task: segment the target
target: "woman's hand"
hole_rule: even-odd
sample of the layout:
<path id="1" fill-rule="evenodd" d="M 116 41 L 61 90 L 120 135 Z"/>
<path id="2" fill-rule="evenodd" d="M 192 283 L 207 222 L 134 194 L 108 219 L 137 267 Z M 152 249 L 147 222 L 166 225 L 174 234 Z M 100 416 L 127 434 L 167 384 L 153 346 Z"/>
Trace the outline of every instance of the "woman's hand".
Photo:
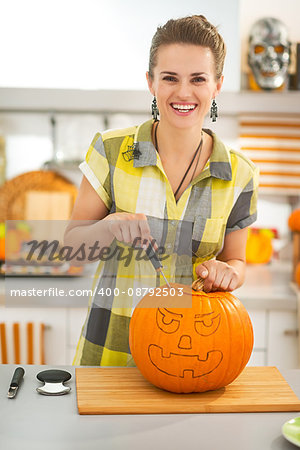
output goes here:
<path id="1" fill-rule="evenodd" d="M 110 214 L 101 220 L 107 222 L 107 230 L 119 241 L 123 242 L 137 246 L 141 246 L 146 249 L 149 243 L 154 240 L 150 234 L 150 230 L 146 215 L 140 213 L 136 214 L 132 213 L 120 212 L 122 213 L 114 213 Z M 157 245 L 153 242 L 155 250 Z"/>
<path id="2" fill-rule="evenodd" d="M 232 291 L 237 288 L 240 284 L 240 275 L 237 269 L 229 264 L 225 262 L 217 260 L 210 260 L 201 264 L 196 267 L 196 274 L 205 280 L 204 283 L 203 289 L 205 292 L 216 291 Z"/>

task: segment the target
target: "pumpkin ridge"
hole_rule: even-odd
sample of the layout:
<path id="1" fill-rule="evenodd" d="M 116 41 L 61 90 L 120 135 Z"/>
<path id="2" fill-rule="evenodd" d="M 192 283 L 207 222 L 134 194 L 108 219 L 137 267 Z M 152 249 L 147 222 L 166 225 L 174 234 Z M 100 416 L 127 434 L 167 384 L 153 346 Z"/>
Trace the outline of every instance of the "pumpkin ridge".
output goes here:
<path id="1" fill-rule="evenodd" d="M 222 376 L 220 383 L 219 381 L 220 388 L 224 383 L 228 384 L 226 382 L 228 374 L 229 364 L 231 360 L 231 354 L 232 354 L 231 350 L 231 346 L 230 345 L 228 350 L 229 352 L 229 357 L 227 358 L 226 365 L 226 369 L 223 369 L 223 378 Z M 226 320 L 226 324 L 227 332 L 230 333 L 231 333 L 229 325 L 229 322 L 227 312 L 227 308 L 224 307 L 224 299 L 221 298 L 221 296 L 219 296 L 218 300 L 221 308 L 225 316 Z"/>

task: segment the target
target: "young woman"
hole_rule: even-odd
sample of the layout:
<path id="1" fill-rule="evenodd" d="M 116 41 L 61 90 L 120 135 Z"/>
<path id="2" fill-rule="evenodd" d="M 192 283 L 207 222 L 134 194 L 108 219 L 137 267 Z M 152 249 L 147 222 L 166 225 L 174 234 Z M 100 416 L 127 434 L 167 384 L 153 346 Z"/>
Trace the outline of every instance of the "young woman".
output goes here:
<path id="1" fill-rule="evenodd" d="M 210 110 L 212 121 L 216 120 L 216 98 L 222 86 L 225 45 L 216 28 L 201 15 L 169 21 L 157 30 L 153 38 L 150 52 L 149 69 L 146 75 L 149 89 L 154 98 L 152 108 L 154 119 L 128 129 L 110 131 L 96 135 L 81 166 L 84 175 L 65 240 L 71 243 L 80 240 L 88 246 L 97 240 L 100 249 L 118 243 L 118 248 L 123 250 L 135 247 L 138 238 L 146 247 L 153 237 L 163 249 L 164 271 L 168 280 L 188 284 L 199 275 L 205 279 L 204 290 L 235 290 L 244 280 L 247 227 L 256 220 L 257 172 L 255 167 L 246 157 L 224 145 L 214 133 L 203 127 L 204 118 Z M 83 327 L 74 361 L 75 365 L 133 365 L 128 344 L 128 330 L 132 309 L 141 294 L 141 288 L 166 284 L 147 260 L 135 257 L 127 259 L 119 253 L 119 257 L 100 261 L 94 283 L 95 292 L 90 301 L 87 318 Z"/>

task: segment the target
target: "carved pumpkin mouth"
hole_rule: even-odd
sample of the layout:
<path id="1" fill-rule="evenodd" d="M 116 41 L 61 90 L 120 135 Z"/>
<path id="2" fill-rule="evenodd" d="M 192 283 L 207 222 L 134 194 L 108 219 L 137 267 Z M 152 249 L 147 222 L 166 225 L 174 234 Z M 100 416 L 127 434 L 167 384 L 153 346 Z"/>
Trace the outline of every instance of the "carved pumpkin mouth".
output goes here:
<path id="1" fill-rule="evenodd" d="M 200 377 L 208 374 L 215 370 L 219 365 L 223 358 L 223 353 L 218 350 L 208 351 L 205 359 L 200 359 L 199 355 L 190 355 L 175 353 L 171 353 L 167 356 L 163 356 L 163 349 L 157 345 L 151 344 L 148 348 L 148 352 L 151 363 L 160 371 L 170 376 L 180 377 L 183 378 L 187 375 L 192 376 L 192 378 Z"/>

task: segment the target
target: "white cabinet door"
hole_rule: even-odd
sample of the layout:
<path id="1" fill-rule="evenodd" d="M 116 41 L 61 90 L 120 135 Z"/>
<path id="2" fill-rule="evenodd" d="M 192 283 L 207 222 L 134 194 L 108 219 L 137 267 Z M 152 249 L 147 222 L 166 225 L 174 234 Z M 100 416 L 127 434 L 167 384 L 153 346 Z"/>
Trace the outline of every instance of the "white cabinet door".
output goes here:
<path id="1" fill-rule="evenodd" d="M 266 311 L 262 310 L 249 310 L 248 313 L 250 317 L 252 323 L 254 335 L 254 350 L 257 350 L 262 351 L 266 349 L 267 344 L 266 321 Z"/>
<path id="2" fill-rule="evenodd" d="M 68 316 L 67 335 L 67 354 L 66 356 L 67 360 L 67 364 L 72 364 L 75 355 L 76 349 L 77 344 L 81 333 L 81 330 L 87 315 L 87 308 L 72 308 L 67 311 Z"/>
<path id="3" fill-rule="evenodd" d="M 249 315 L 252 323 L 254 336 L 254 345 L 252 353 L 247 365 L 250 366 L 265 366 L 267 363 L 267 342 L 266 323 L 266 319 L 267 313 L 263 310 L 248 310 Z"/>
<path id="4" fill-rule="evenodd" d="M 247 364 L 247 366 L 266 366 L 267 364 L 267 351 L 265 350 L 257 351 L 259 350 L 253 350 L 253 351 L 249 360 Z"/>
<path id="5" fill-rule="evenodd" d="M 275 366 L 279 369 L 291 369 L 298 368 L 298 341 L 296 331 L 298 329 L 297 316 L 296 311 L 269 311 L 268 351 L 268 365 Z"/>

